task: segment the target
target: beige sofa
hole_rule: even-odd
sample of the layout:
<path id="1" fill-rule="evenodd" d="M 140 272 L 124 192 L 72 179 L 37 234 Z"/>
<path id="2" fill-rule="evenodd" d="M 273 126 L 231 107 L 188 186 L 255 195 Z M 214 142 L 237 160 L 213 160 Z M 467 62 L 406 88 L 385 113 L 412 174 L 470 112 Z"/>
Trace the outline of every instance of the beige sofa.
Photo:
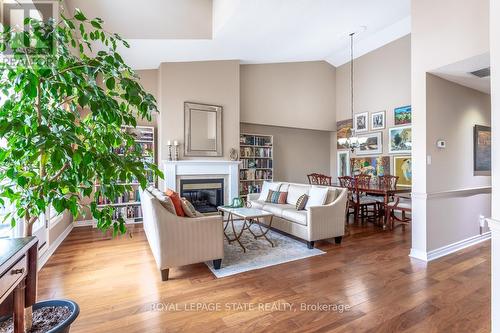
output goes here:
<path id="1" fill-rule="evenodd" d="M 336 243 L 340 243 L 345 231 L 345 213 L 347 198 L 347 189 L 328 187 L 328 192 L 325 204 L 320 206 L 314 206 L 310 207 L 306 210 L 297 211 L 295 204 L 302 194 L 308 194 L 313 185 L 286 183 L 273 183 L 274 188 L 284 192 L 288 192 L 287 200 L 287 204 L 273 204 L 258 199 L 261 194 L 249 194 L 248 201 L 252 207 L 268 211 L 274 215 L 272 225 L 272 227 L 286 233 L 297 237 L 306 241 L 309 248 L 314 248 L 314 241 L 334 238 Z"/>
<path id="2" fill-rule="evenodd" d="M 223 231 L 222 216 L 217 216 L 199 217 L 195 218 L 179 217 L 171 213 L 163 207 L 159 199 L 149 191 L 147 190 L 141 192 L 141 203 L 143 214 L 143 226 L 154 257 L 158 267 L 161 272 L 162 281 L 168 280 L 169 268 L 213 260 L 215 270 L 220 268 L 223 255 Z"/>

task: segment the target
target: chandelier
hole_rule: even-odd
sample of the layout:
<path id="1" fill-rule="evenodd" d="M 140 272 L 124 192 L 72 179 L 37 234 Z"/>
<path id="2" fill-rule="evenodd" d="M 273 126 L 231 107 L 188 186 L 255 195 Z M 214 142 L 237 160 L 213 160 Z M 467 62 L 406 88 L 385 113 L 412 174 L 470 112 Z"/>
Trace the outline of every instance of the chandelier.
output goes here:
<path id="1" fill-rule="evenodd" d="M 342 138 L 338 139 L 338 144 L 349 149 L 350 149 L 352 153 L 362 145 L 366 143 L 367 139 L 366 137 L 361 138 L 357 137 L 355 131 L 355 126 L 354 121 L 355 123 L 354 112 L 354 61 L 353 44 L 353 40 L 355 32 L 350 33 L 350 49 L 351 53 L 350 68 L 350 74 L 351 96 L 351 110 L 352 124 L 351 128 L 347 134 L 347 138 Z"/>

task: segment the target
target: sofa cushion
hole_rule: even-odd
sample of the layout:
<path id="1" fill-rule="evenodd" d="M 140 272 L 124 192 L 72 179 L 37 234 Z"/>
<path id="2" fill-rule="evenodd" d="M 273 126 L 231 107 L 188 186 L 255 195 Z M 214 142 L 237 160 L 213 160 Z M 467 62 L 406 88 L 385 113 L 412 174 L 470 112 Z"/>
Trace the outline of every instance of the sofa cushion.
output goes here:
<path id="1" fill-rule="evenodd" d="M 329 189 L 325 203 L 325 204 L 329 204 L 334 202 L 337 198 L 341 191 L 334 188 L 329 188 Z"/>
<path id="2" fill-rule="evenodd" d="M 160 192 L 157 197 L 155 194 L 154 196 L 167 211 L 174 215 L 177 215 L 176 212 L 175 208 L 170 198 L 163 193 L 164 192 L 158 191 Z"/>
<path id="3" fill-rule="evenodd" d="M 296 205 L 296 209 L 297 211 L 304 210 L 306 206 L 308 199 L 309 198 L 307 194 L 302 194 L 297 201 Z"/>
<path id="4" fill-rule="evenodd" d="M 276 183 L 265 181 L 263 183 L 261 192 L 258 200 L 263 201 L 265 201 L 267 198 L 269 190 L 272 190 L 277 191 L 280 189 L 281 183 Z"/>
<path id="5" fill-rule="evenodd" d="M 287 192 L 283 192 L 270 190 L 268 192 L 268 197 L 266 198 L 266 202 L 270 203 L 285 204 L 286 204 Z"/>
<path id="6" fill-rule="evenodd" d="M 325 204 L 327 197 L 328 193 L 328 189 L 329 188 L 325 187 L 312 186 L 309 192 L 309 197 L 306 205 L 306 209 L 308 209 L 313 206 L 321 206 Z"/>
<path id="7" fill-rule="evenodd" d="M 258 200 L 252 200 L 254 201 L 250 201 L 251 207 L 254 208 L 258 209 L 262 209 L 265 204 L 268 204 L 264 201 Z"/>
<path id="8" fill-rule="evenodd" d="M 282 215 L 281 217 L 292 222 L 305 226 L 307 226 L 307 211 L 304 210 L 298 211 L 294 208 L 295 209 L 286 209 L 282 211 Z"/>
<path id="9" fill-rule="evenodd" d="M 291 207 L 288 205 L 278 204 L 270 203 L 266 203 L 261 209 L 267 211 L 265 212 L 269 212 L 278 217 L 281 217 L 282 211 L 285 209 L 287 209 Z"/>
<path id="10" fill-rule="evenodd" d="M 170 189 L 167 189 L 167 190 L 165 193 L 171 200 L 175 208 L 176 215 L 181 217 L 185 217 L 185 213 L 184 212 L 179 194 Z"/>
<path id="11" fill-rule="evenodd" d="M 287 203 L 295 206 L 299 197 L 305 194 L 309 195 L 309 192 L 310 186 L 306 185 L 300 185 L 290 184 L 288 187 L 288 192 Z"/>
<path id="12" fill-rule="evenodd" d="M 186 216 L 191 218 L 200 216 L 198 214 L 198 213 L 192 203 L 187 200 L 185 197 L 181 198 L 181 204 L 184 212 Z"/>

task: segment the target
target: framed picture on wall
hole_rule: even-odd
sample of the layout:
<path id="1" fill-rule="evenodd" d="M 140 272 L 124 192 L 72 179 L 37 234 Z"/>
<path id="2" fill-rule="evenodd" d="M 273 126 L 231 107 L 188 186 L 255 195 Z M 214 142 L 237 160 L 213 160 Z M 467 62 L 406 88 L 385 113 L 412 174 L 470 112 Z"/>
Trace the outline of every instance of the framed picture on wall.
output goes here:
<path id="1" fill-rule="evenodd" d="M 391 170 L 390 163 L 391 160 L 389 156 L 385 156 L 379 155 L 380 156 L 368 157 L 360 157 L 352 158 L 351 161 L 352 168 L 351 173 L 353 176 L 362 175 L 360 174 L 370 175 L 374 177 L 386 175 L 390 175 Z"/>
<path id="2" fill-rule="evenodd" d="M 337 125 L 337 148 L 338 150 L 345 149 L 349 148 L 347 144 L 343 144 L 338 140 L 341 139 L 347 139 L 352 129 L 352 119 L 348 119 L 346 120 L 338 121 L 336 125 Z"/>
<path id="3" fill-rule="evenodd" d="M 394 175 L 399 177 L 398 182 L 398 186 L 412 187 L 412 161 L 411 156 L 394 156 L 394 160 L 393 164 L 394 170 Z"/>
<path id="4" fill-rule="evenodd" d="M 484 126 L 478 125 L 474 125 L 474 176 L 491 176 L 491 127 Z"/>
<path id="5" fill-rule="evenodd" d="M 350 155 L 349 151 L 338 151 L 337 154 L 337 176 L 339 177 L 350 176 Z"/>
<path id="6" fill-rule="evenodd" d="M 401 127 L 394 127 L 389 129 L 389 153 L 398 154 L 410 154 L 412 149 L 412 126 L 403 126 Z"/>
<path id="7" fill-rule="evenodd" d="M 399 107 L 394 110 L 394 122 L 395 126 L 406 125 L 408 125 L 412 123 L 412 109 L 410 105 L 407 106 Z"/>
<path id="8" fill-rule="evenodd" d="M 356 155 L 371 155 L 382 154 L 383 147 L 382 144 L 382 132 L 373 132 L 375 133 L 370 133 L 358 136 L 360 143 L 360 147 L 356 149 Z"/>
<path id="9" fill-rule="evenodd" d="M 363 132 L 367 132 L 368 130 L 368 112 L 363 112 L 365 113 L 360 113 L 355 115 L 355 121 L 354 123 L 355 127 L 355 131 L 356 133 Z"/>
<path id="10" fill-rule="evenodd" d="M 379 111 L 381 112 L 376 112 L 371 114 L 371 129 L 374 130 L 378 130 L 385 129 L 386 125 L 386 111 Z"/>

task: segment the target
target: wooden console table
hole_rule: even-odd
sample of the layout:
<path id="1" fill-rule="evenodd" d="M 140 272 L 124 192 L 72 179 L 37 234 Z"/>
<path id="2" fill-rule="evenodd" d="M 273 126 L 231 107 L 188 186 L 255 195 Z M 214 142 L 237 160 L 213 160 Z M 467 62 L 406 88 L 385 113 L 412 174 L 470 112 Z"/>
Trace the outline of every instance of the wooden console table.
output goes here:
<path id="1" fill-rule="evenodd" d="M 37 265 L 38 241 L 36 237 L 25 237 L 27 238 L 0 239 L 0 316 L 13 315 L 14 325 L 14 333 L 21 333 L 25 331 L 24 314 L 24 309 L 33 305 L 36 301 Z"/>

